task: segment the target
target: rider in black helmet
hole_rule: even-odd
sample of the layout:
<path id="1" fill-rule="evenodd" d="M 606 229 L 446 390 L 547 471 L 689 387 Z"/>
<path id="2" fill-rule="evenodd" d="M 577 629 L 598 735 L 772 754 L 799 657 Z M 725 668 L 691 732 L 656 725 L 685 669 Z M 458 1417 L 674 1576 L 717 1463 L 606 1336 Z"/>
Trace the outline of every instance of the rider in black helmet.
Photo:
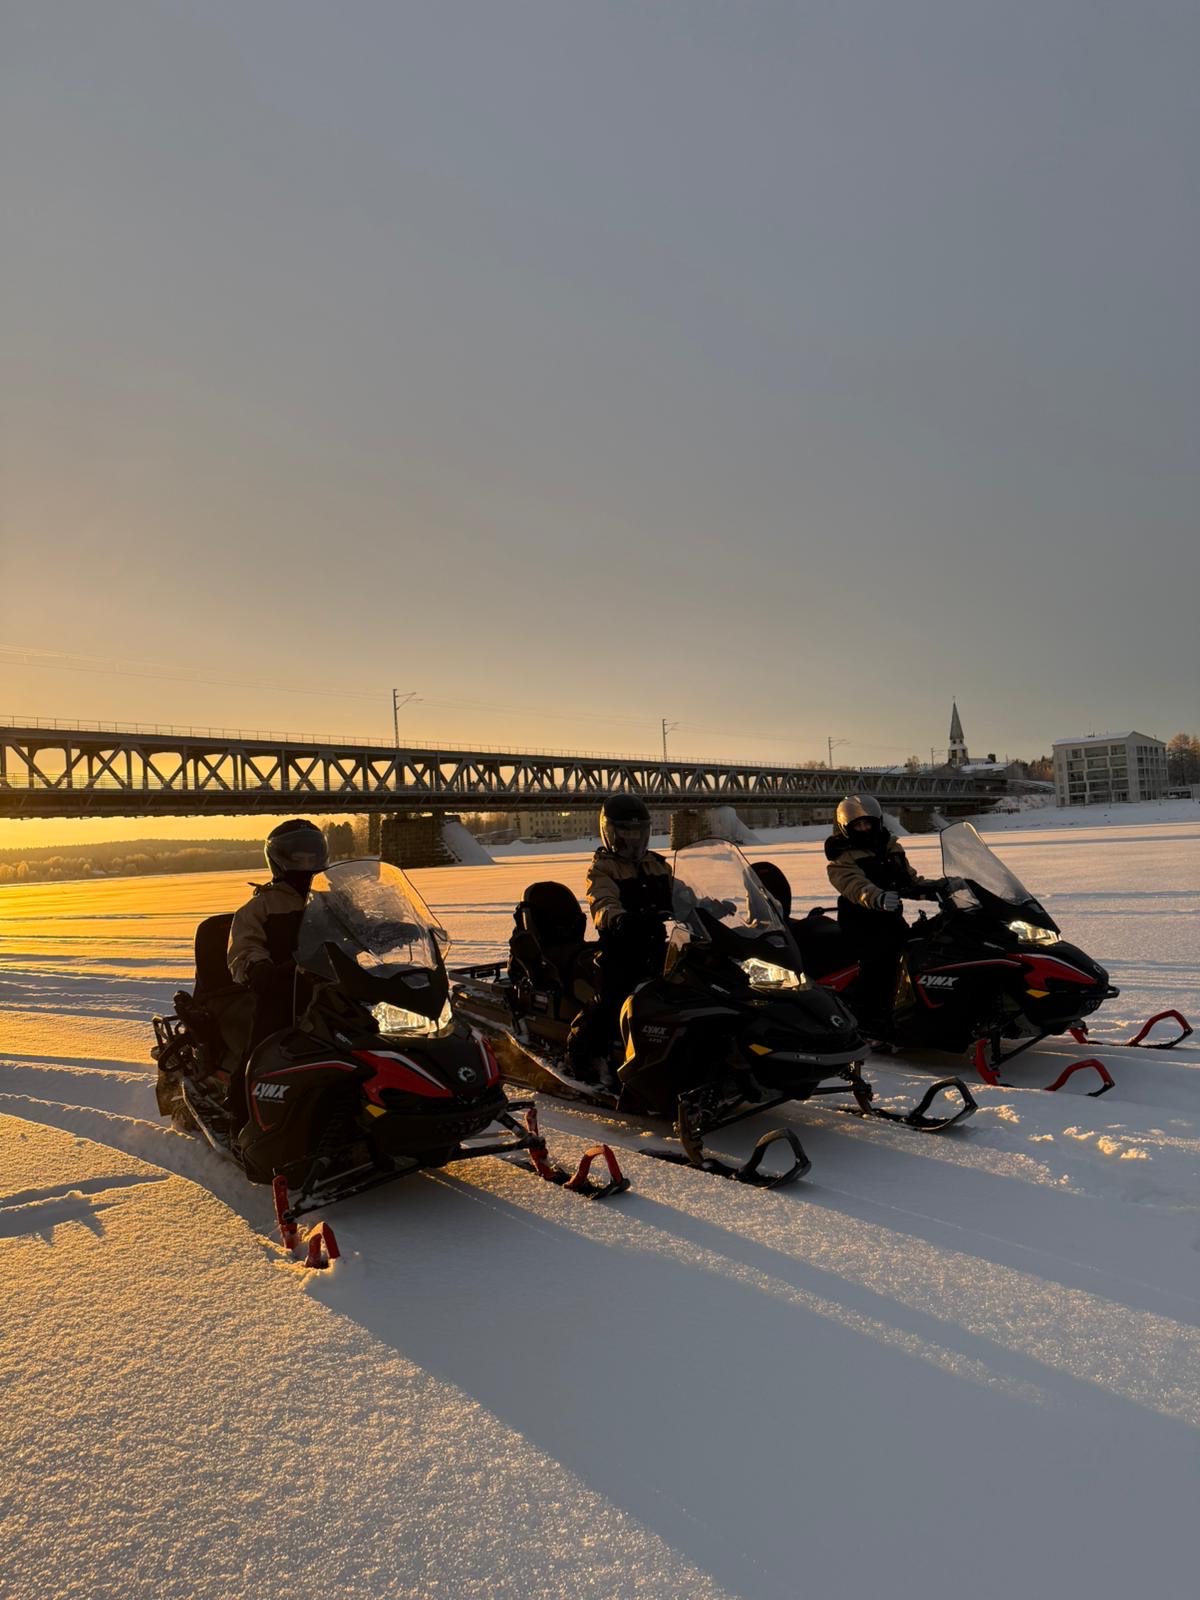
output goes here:
<path id="1" fill-rule="evenodd" d="M 233 980 L 251 989 L 257 998 L 250 1049 L 270 1033 L 293 1022 L 295 953 L 301 919 L 315 873 L 323 871 L 328 861 L 327 844 L 321 830 L 308 820 L 294 819 L 278 825 L 267 837 L 264 854 L 272 875 L 270 883 L 255 885 L 250 899 L 235 913 L 231 928 L 227 960 Z"/>
<path id="2" fill-rule="evenodd" d="M 834 831 L 824 846 L 829 880 L 839 895 L 837 906 L 839 925 L 855 946 L 861 972 L 851 1002 L 864 1033 L 885 1040 L 890 1033 L 897 972 L 901 951 L 909 936 L 901 905 L 904 898 L 936 898 L 944 880 L 925 880 L 915 872 L 899 842 L 885 825 L 879 802 L 871 795 L 849 795 L 838 804 Z"/>
<path id="3" fill-rule="evenodd" d="M 673 878 L 667 860 L 649 849 L 651 815 L 640 796 L 620 792 L 605 800 L 599 818 L 601 846 L 595 853 L 587 875 L 587 900 L 599 937 L 600 991 L 596 1002 L 574 1020 L 568 1051 L 574 1076 L 610 1089 L 613 1085 L 612 1048 L 617 1038 L 620 1008 L 637 985 L 661 970 L 665 948 L 664 920 L 670 915 Z"/>

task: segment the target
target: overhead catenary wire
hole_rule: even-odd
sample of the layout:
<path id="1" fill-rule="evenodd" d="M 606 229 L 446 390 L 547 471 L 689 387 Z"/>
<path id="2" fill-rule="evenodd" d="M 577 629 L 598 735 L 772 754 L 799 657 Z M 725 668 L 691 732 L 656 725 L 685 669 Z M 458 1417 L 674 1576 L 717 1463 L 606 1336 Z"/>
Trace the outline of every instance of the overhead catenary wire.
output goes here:
<path id="1" fill-rule="evenodd" d="M 295 683 L 282 683 L 223 674 L 176 671 L 116 658 L 59 651 L 16 644 L 0 643 L 0 661 L 41 670 L 80 672 L 94 676 L 108 675 L 155 681 L 181 682 L 270 693 L 279 693 L 342 699 L 379 705 L 381 696 L 379 692 Z M 417 696 L 413 696 L 428 708 L 485 712 L 493 714 L 578 724 L 588 722 L 620 727 L 645 728 L 646 717 L 577 707 L 565 713 L 539 706 L 521 706 L 470 697 Z M 793 752 L 812 742 L 809 736 L 788 730 L 769 730 L 743 725 L 736 729 L 720 728 L 682 718 L 671 725 L 693 736 L 738 740 L 752 739 L 768 746 L 785 746 Z M 887 744 L 868 737 L 851 741 L 862 751 L 912 754 L 911 746 Z M 1045 742 L 1042 735 L 1038 734 L 1009 742 L 1034 746 Z"/>

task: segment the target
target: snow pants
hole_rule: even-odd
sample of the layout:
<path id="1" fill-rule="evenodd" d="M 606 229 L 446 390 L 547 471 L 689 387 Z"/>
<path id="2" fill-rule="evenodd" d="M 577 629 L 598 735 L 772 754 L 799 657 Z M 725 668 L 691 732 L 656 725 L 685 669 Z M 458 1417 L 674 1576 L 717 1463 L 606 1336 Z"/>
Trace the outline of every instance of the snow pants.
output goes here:
<path id="1" fill-rule="evenodd" d="M 859 964 L 859 977 L 850 1000 L 857 1018 L 866 1031 L 886 1033 L 891 1021 L 900 955 L 910 934 L 902 913 L 870 910 L 839 898 L 838 909 L 838 925 L 851 942 Z"/>

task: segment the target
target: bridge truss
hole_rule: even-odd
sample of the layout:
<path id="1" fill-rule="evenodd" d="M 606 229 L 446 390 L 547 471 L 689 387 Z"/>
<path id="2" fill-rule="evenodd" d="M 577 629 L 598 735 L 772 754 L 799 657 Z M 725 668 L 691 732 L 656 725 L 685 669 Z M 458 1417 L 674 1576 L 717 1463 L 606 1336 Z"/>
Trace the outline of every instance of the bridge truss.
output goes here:
<path id="1" fill-rule="evenodd" d="M 0 727 L 0 817 L 215 815 L 395 811 L 486 811 L 595 809 L 607 793 L 632 790 L 662 808 L 833 803 L 848 791 L 870 792 L 891 806 L 985 809 L 1005 789 L 1003 779 L 904 772 L 881 773 L 712 762 L 667 762 L 604 756 L 554 755 L 458 749 L 409 748 L 139 731 L 69 729 L 34 725 Z"/>

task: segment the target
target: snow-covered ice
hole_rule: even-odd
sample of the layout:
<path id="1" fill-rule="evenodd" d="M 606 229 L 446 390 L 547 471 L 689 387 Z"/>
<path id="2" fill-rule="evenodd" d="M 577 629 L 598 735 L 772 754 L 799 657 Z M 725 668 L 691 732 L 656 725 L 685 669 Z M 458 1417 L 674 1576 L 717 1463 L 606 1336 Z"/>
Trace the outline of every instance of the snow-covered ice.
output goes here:
<path id="1" fill-rule="evenodd" d="M 274 1242 L 270 1198 L 155 1116 L 147 1020 L 187 978 L 194 923 L 244 894 L 240 873 L 0 889 L 0 1354 L 3 1529 L 0 1594 L 10 1600 L 444 1597 L 925 1597 L 1193 1595 L 1192 1519 L 1200 1485 L 1200 1050 L 1101 1052 L 1118 1084 L 1105 1098 L 979 1086 L 980 1113 L 960 1131 L 929 1138 L 811 1106 L 790 1113 L 815 1164 L 807 1182 L 769 1194 L 629 1155 L 632 1193 L 591 1205 L 493 1159 L 466 1163 L 361 1196 L 330 1213 L 345 1255 L 327 1274 L 305 1274 Z M 995 840 L 1001 856 L 1122 987 L 1095 1030 L 1118 1038 L 1151 1009 L 1200 1010 L 1200 807 L 1190 812 L 1065 828 L 1026 813 Z M 587 853 L 566 848 L 414 875 L 465 960 L 500 953 L 525 882 L 555 875 L 581 890 Z M 818 837 L 809 832 L 751 847 L 789 872 L 798 905 L 831 901 Z M 542 1124 L 565 1157 L 607 1129 L 591 1112 L 546 1105 Z M 880 1091 L 897 1103 L 917 1093 L 923 1074 L 894 1060 L 871 1064 Z M 769 1122 L 750 1121 L 713 1139 L 720 1154 L 742 1154 Z M 1057 1043 L 1029 1067 L 1039 1078 L 1081 1052 Z M 905 841 L 918 870 L 936 871 L 936 839 Z"/>

